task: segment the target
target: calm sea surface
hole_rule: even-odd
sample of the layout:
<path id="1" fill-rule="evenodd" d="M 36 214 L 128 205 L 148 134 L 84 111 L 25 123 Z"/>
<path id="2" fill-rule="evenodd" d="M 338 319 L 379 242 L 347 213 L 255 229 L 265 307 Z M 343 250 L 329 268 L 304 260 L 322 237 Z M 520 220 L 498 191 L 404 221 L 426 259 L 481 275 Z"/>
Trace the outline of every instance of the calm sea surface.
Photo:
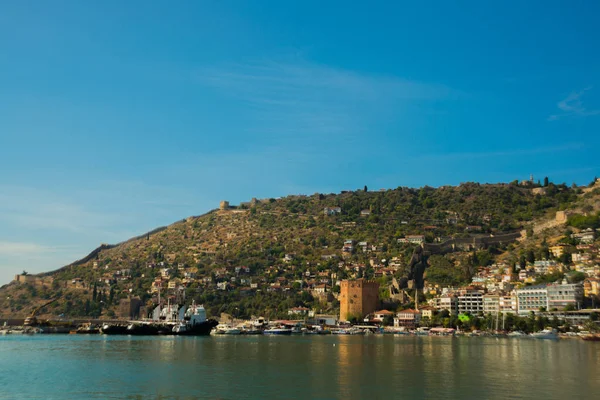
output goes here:
<path id="1" fill-rule="evenodd" d="M 578 340 L 551 341 L 524 339 L 375 336 L 294 336 L 290 337 L 230 336 L 192 338 L 65 335 L 0 336 L 0 399 L 36 398 L 45 399 L 128 398 L 192 399 L 199 398 L 222 399 L 304 398 L 325 399 L 459 399 L 559 399 L 600 398 L 600 343 L 589 343 Z"/>

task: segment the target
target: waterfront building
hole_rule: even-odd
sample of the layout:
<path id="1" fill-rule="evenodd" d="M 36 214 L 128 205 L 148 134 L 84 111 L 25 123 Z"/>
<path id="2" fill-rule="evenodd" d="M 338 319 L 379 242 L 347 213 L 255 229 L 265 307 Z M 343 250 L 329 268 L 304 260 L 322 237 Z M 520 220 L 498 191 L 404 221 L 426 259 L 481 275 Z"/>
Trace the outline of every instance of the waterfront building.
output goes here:
<path id="1" fill-rule="evenodd" d="M 568 284 L 564 282 L 561 284 L 552 284 L 547 286 L 548 298 L 548 310 L 551 310 L 555 308 L 559 310 L 564 310 L 567 306 L 571 306 L 576 309 L 580 308 L 581 303 L 583 299 L 583 287 L 582 283 Z"/>
<path id="2" fill-rule="evenodd" d="M 308 321 L 306 321 L 310 324 L 317 325 L 334 326 L 338 324 L 338 320 L 336 315 L 320 314 L 316 314 Z"/>
<path id="3" fill-rule="evenodd" d="M 429 306 L 425 306 L 423 307 L 419 307 L 419 311 L 421 311 L 421 314 L 422 318 L 427 318 L 431 320 L 433 318 L 434 308 Z"/>
<path id="4" fill-rule="evenodd" d="M 468 313 L 472 315 L 479 315 L 483 314 L 483 291 L 472 287 L 468 287 L 460 291 L 458 297 L 458 310 L 459 314 Z"/>
<path id="5" fill-rule="evenodd" d="M 499 295 L 497 294 L 486 294 L 482 296 L 483 304 L 483 313 L 487 315 L 488 314 L 495 314 L 499 312 Z"/>
<path id="6" fill-rule="evenodd" d="M 446 294 L 441 296 L 434 299 L 434 305 L 435 309 L 439 311 L 446 310 L 452 315 L 458 315 L 458 299 L 456 295 L 450 294 Z"/>
<path id="7" fill-rule="evenodd" d="M 356 280 L 344 280 L 341 282 L 339 299 L 340 303 L 340 321 L 347 321 L 354 316 L 361 321 L 367 315 L 372 313 L 377 310 L 379 299 L 379 283 L 367 280 L 361 278 Z"/>
<path id="8" fill-rule="evenodd" d="M 371 321 L 378 322 L 383 322 L 385 318 L 389 316 L 393 316 L 395 314 L 391 311 L 387 310 L 381 310 L 373 313 L 373 317 L 372 317 Z M 367 323 L 369 321 L 366 317 L 365 319 Z"/>
<path id="9" fill-rule="evenodd" d="M 417 310 L 410 309 L 399 311 L 394 319 L 394 327 L 400 327 L 415 328 L 419 323 L 421 319 L 421 312 Z"/>
<path id="10" fill-rule="evenodd" d="M 498 301 L 499 312 L 506 314 L 509 313 L 517 313 L 517 300 L 516 296 L 512 295 L 500 295 Z"/>
<path id="11" fill-rule="evenodd" d="M 516 290 L 518 313 L 520 315 L 528 315 L 531 311 L 538 312 L 542 307 L 547 310 L 548 308 L 548 293 L 546 285 L 538 285 L 534 286 L 529 286 Z"/>

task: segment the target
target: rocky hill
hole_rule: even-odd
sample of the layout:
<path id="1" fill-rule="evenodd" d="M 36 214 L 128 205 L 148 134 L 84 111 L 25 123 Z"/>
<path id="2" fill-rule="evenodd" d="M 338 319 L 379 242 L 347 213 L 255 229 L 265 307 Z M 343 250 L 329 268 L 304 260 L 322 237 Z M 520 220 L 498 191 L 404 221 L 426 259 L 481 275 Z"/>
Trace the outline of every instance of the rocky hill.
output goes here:
<path id="1" fill-rule="evenodd" d="M 550 184 L 544 188 L 529 182 L 507 184 L 488 184 L 466 183 L 456 187 L 397 188 L 392 190 L 370 191 L 364 189 L 333 194 L 296 195 L 283 198 L 254 200 L 233 207 L 223 202 L 219 208 L 197 217 L 191 217 L 116 245 L 102 245 L 84 258 L 58 270 L 38 275 L 19 276 L 19 280 L 0 288 L 0 316 L 26 316 L 36 307 L 55 297 L 60 299 L 40 311 L 46 315 L 124 317 L 132 312 L 133 303 L 142 304 L 142 314 L 161 298 L 179 302 L 193 298 L 205 304 L 214 316 L 222 312 L 244 316 L 253 314 L 284 315 L 291 306 L 308 306 L 324 312 L 336 310 L 336 283 L 341 279 L 358 276 L 380 279 L 382 286 L 382 298 L 388 281 L 405 273 L 407 258 L 420 240 L 433 243 L 452 239 L 468 243 L 507 233 L 521 232 L 555 219 L 556 212 L 565 209 L 587 214 L 599 208 L 600 189 Z M 501 243 L 485 250 L 492 259 L 522 249 Z M 467 268 L 457 279 L 468 280 L 472 271 Z"/>

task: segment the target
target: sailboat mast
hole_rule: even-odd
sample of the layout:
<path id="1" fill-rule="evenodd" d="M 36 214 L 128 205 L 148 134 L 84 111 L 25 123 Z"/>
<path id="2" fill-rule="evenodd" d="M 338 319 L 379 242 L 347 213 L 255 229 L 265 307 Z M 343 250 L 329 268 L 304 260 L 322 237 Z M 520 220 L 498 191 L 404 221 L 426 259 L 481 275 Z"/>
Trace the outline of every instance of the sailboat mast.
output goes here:
<path id="1" fill-rule="evenodd" d="M 499 311 L 497 311 L 496 322 L 496 331 L 498 331 L 499 314 Z"/>

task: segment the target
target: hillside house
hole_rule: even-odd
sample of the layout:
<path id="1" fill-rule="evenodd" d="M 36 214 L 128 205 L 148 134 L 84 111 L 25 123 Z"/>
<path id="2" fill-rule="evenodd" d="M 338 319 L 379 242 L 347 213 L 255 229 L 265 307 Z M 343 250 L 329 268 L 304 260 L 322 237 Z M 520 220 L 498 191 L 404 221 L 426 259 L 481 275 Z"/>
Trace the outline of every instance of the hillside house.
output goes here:
<path id="1" fill-rule="evenodd" d="M 409 235 L 404 238 L 400 238 L 396 241 L 399 243 L 404 244 L 408 243 L 413 244 L 420 244 L 424 243 L 425 239 L 424 235 Z"/>
<path id="2" fill-rule="evenodd" d="M 595 238 L 595 232 L 593 229 L 589 228 L 584 230 L 579 233 L 575 233 L 571 235 L 571 238 L 575 239 L 579 241 L 579 243 L 586 244 L 590 244 L 594 242 Z"/>
<path id="3" fill-rule="evenodd" d="M 303 307 L 295 307 L 288 310 L 288 315 L 293 316 L 307 316 L 310 310 L 309 308 Z"/>
<path id="4" fill-rule="evenodd" d="M 333 216 L 331 215 L 341 214 L 342 209 L 340 208 L 342 207 L 325 207 L 324 210 L 324 215 Z"/>
<path id="5" fill-rule="evenodd" d="M 564 251 L 566 247 L 566 245 L 562 244 L 557 244 L 559 245 L 551 246 L 549 250 L 552 253 L 554 257 L 559 258 L 564 254 Z"/>

